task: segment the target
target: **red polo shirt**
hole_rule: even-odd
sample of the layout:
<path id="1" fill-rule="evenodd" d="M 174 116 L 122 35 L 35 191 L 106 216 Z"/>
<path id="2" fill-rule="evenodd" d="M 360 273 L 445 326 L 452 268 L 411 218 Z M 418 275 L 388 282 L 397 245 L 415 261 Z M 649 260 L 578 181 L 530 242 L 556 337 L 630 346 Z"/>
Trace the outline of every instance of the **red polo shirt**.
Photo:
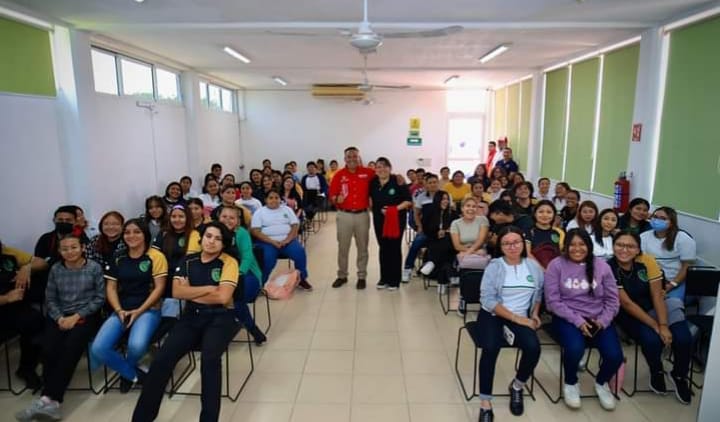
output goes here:
<path id="1" fill-rule="evenodd" d="M 330 185 L 329 192 L 330 197 L 334 203 L 334 198 L 341 194 L 345 196 L 344 201 L 340 204 L 336 204 L 336 208 L 342 210 L 351 211 L 364 210 L 369 208 L 369 183 L 375 176 L 375 172 L 369 168 L 360 166 L 356 168 L 355 172 L 351 172 L 345 167 L 339 170 L 333 177 Z"/>

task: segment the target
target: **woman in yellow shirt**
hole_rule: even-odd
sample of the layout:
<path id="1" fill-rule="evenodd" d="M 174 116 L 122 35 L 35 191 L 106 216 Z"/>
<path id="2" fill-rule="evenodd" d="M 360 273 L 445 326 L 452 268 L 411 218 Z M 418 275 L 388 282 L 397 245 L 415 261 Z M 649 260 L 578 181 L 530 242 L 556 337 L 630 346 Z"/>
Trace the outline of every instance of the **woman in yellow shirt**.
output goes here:
<path id="1" fill-rule="evenodd" d="M 451 181 L 445 184 L 443 190 L 447 192 L 451 197 L 452 202 L 456 204 L 455 209 L 460 209 L 459 204 L 465 197 L 467 195 L 471 193 L 471 189 L 470 185 L 466 183 L 464 175 L 462 171 L 459 170 L 454 172 Z"/>

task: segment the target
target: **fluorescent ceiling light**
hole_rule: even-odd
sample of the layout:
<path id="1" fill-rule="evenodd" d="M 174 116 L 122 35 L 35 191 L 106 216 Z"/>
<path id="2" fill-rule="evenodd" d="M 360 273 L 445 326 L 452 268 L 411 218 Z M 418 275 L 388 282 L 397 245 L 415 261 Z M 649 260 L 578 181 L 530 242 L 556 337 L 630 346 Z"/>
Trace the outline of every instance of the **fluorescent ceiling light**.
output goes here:
<path id="1" fill-rule="evenodd" d="M 498 56 L 506 52 L 510 48 L 510 44 L 501 44 L 480 58 L 479 61 L 484 64 L 488 62 Z"/>
<path id="2" fill-rule="evenodd" d="M 279 76 L 273 76 L 272 79 L 277 83 L 283 86 L 287 86 L 288 84 L 288 82 Z"/>
<path id="3" fill-rule="evenodd" d="M 453 81 L 457 79 L 459 79 L 459 75 L 452 75 L 450 76 L 444 80 L 444 84 L 446 84 L 446 85 Z"/>
<path id="4" fill-rule="evenodd" d="M 146 0 L 133 0 L 137 3 L 142 3 Z"/>
<path id="5" fill-rule="evenodd" d="M 241 61 L 246 64 L 251 62 L 251 60 L 242 54 L 238 52 L 232 48 L 227 46 L 225 46 L 223 50 L 225 52 L 231 56 Z"/>

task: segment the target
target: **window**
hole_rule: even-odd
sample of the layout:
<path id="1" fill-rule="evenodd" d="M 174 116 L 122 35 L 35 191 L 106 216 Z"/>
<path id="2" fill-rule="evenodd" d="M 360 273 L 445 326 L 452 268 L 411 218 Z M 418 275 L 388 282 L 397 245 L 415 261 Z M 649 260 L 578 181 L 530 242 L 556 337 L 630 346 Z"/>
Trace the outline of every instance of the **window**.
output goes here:
<path id="1" fill-rule="evenodd" d="M 214 109 L 218 110 L 221 109 L 221 101 L 220 88 L 214 85 L 208 85 L 208 98 L 209 102 L 208 105 L 210 109 Z"/>
<path id="2" fill-rule="evenodd" d="M 233 102 L 233 92 L 229 90 L 225 89 L 221 89 L 222 110 L 228 112 L 232 112 L 234 111 Z"/>
<path id="3" fill-rule="evenodd" d="M 451 117 L 448 122 L 448 167 L 450 167 L 452 172 L 459 170 L 464 172 L 466 176 L 470 176 L 481 159 L 484 152 L 483 147 L 485 123 L 484 117 L 455 118 Z"/>
<path id="4" fill-rule="evenodd" d="M 129 95 L 152 99 L 154 98 L 153 93 L 153 85 L 152 66 L 125 58 L 121 58 L 121 67 L 123 91 L 123 95 Z"/>
<path id="5" fill-rule="evenodd" d="M 206 107 L 208 107 L 208 84 L 204 82 L 199 82 L 200 98 L 202 104 Z"/>
<path id="6" fill-rule="evenodd" d="M 162 100 L 179 101 L 180 99 L 178 89 L 178 74 L 156 67 L 157 100 Z"/>
<path id="7" fill-rule="evenodd" d="M 118 86 L 116 60 L 114 55 L 94 49 L 92 49 L 91 54 L 95 91 L 114 95 L 118 95 Z"/>

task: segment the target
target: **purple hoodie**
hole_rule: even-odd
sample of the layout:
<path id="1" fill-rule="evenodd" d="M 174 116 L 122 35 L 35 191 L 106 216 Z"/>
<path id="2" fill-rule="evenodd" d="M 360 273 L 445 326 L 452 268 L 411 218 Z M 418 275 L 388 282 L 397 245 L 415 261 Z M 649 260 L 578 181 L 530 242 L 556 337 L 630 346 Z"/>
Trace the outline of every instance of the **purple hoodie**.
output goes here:
<path id="1" fill-rule="evenodd" d="M 593 296 L 589 292 L 589 285 L 587 281 L 585 265 L 573 262 L 561 256 L 552 260 L 548 266 L 545 275 L 544 293 L 547 307 L 554 314 L 564 319 L 578 327 L 585 322 L 584 317 L 595 319 L 604 327 L 608 327 L 619 310 L 619 298 L 617 284 L 611 269 L 605 261 L 599 258 L 594 258 L 594 278 L 596 283 Z"/>

